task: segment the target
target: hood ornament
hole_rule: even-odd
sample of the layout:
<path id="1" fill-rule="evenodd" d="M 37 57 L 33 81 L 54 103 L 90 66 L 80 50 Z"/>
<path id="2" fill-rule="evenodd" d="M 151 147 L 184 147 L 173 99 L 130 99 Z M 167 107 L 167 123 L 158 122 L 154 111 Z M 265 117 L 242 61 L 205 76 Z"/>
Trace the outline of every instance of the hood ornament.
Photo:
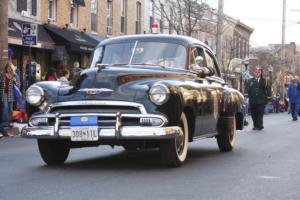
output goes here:
<path id="1" fill-rule="evenodd" d="M 113 90 L 108 88 L 84 88 L 77 91 L 82 92 L 84 92 L 88 95 L 94 95 L 99 94 L 103 92 L 113 92 Z"/>

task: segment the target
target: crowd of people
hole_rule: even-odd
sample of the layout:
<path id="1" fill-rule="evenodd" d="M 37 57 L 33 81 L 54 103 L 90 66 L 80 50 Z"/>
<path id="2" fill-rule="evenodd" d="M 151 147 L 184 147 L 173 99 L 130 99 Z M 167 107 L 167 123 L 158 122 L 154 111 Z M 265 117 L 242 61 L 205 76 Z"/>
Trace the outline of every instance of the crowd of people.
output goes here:
<path id="1" fill-rule="evenodd" d="M 13 119 L 13 111 L 19 110 L 19 106 L 22 105 L 22 102 L 25 101 L 20 90 L 21 85 L 19 76 L 16 72 L 16 68 L 11 62 L 7 62 L 4 68 L 3 72 L 0 73 L 0 138 L 7 136 L 13 136 L 6 131 L 6 127 L 12 127 Z M 75 62 L 73 67 L 69 70 L 65 68 L 58 70 L 55 68 L 49 68 L 47 72 L 46 76 L 44 80 L 47 81 L 60 81 L 62 85 L 70 85 L 70 78 L 72 78 L 72 82 L 77 78 L 81 70 L 79 66 L 79 62 Z M 15 92 L 20 92 L 19 97 Z"/>
<path id="2" fill-rule="evenodd" d="M 255 69 L 255 73 L 254 77 L 248 80 L 245 86 L 245 96 L 247 100 L 246 112 L 252 117 L 253 125 L 253 130 L 260 130 L 264 129 L 263 122 L 263 118 L 264 114 L 273 113 L 288 112 L 292 117 L 292 121 L 297 121 L 300 114 L 300 81 L 298 76 L 294 76 L 288 85 L 285 97 L 283 100 L 277 92 L 272 98 L 271 86 L 269 82 L 263 77 L 262 73 L 263 69 L 258 65 Z"/>
<path id="3" fill-rule="evenodd" d="M 0 94 L 1 114 L 1 120 L 0 127 L 1 137 L 4 136 L 10 136 L 10 134 L 6 132 L 7 131 L 3 128 L 6 126 L 10 126 L 12 121 L 12 113 L 15 105 L 14 104 L 17 100 L 15 94 L 15 90 L 19 88 L 20 88 L 20 80 L 19 76 L 15 73 L 15 68 L 13 64 L 9 62 L 5 65 L 4 70 L 0 75 Z"/>

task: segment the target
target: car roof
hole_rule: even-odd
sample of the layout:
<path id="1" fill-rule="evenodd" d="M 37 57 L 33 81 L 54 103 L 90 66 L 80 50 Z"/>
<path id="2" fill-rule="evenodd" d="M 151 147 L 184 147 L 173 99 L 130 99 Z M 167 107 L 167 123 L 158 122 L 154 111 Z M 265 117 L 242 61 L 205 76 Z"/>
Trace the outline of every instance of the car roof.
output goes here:
<path id="1" fill-rule="evenodd" d="M 204 46 L 210 50 L 211 50 L 207 45 L 199 40 L 196 39 L 191 37 L 181 35 L 177 35 L 157 34 L 142 34 L 140 35 L 130 35 L 113 37 L 105 40 L 101 42 L 98 46 L 104 46 L 104 45 L 117 43 L 128 42 L 132 41 L 135 42 L 136 40 L 141 41 L 147 41 L 166 42 L 175 43 L 180 44 L 186 46 L 197 44 L 203 46 Z"/>

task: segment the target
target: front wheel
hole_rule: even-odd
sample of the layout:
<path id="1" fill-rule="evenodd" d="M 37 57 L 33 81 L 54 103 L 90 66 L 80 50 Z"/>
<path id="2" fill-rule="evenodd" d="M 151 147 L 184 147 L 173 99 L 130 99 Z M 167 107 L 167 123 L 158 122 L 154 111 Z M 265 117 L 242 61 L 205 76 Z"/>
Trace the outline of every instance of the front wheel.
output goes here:
<path id="1" fill-rule="evenodd" d="M 42 139 L 38 139 L 38 146 L 40 154 L 44 162 L 49 165 L 54 165 L 63 164 L 67 158 L 70 150 L 70 144 L 68 141 L 62 140 L 54 140 Z"/>
<path id="2" fill-rule="evenodd" d="M 182 127 L 182 133 L 175 136 L 175 138 L 171 140 L 165 141 L 161 143 L 160 150 L 162 162 L 165 165 L 169 167 L 177 167 L 181 165 L 185 160 L 187 156 L 188 146 L 188 135 L 189 137 L 188 128 L 188 124 L 186 116 L 183 112 L 181 115 L 180 124 L 181 129 Z"/>
<path id="3" fill-rule="evenodd" d="M 219 148 L 221 152 L 227 152 L 232 151 L 235 145 L 236 139 L 236 122 L 235 117 L 234 117 L 229 120 L 228 121 L 226 125 L 227 126 L 226 131 L 220 132 L 218 136 L 217 137 L 217 141 Z"/>

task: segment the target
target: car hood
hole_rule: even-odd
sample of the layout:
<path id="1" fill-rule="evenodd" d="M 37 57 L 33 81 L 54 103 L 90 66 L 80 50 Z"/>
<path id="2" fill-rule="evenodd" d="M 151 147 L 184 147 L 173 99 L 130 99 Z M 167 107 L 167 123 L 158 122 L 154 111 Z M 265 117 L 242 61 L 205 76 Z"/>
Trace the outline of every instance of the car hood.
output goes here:
<path id="1" fill-rule="evenodd" d="M 60 87 L 59 92 L 58 101 L 94 100 L 115 100 L 134 101 L 138 98 L 142 98 L 146 93 L 153 83 L 164 81 L 171 79 L 181 79 L 193 76 L 186 71 L 177 69 L 168 69 L 160 67 L 129 66 L 109 66 L 102 68 L 93 68 L 83 71 L 81 74 L 80 80 L 76 87 Z"/>

